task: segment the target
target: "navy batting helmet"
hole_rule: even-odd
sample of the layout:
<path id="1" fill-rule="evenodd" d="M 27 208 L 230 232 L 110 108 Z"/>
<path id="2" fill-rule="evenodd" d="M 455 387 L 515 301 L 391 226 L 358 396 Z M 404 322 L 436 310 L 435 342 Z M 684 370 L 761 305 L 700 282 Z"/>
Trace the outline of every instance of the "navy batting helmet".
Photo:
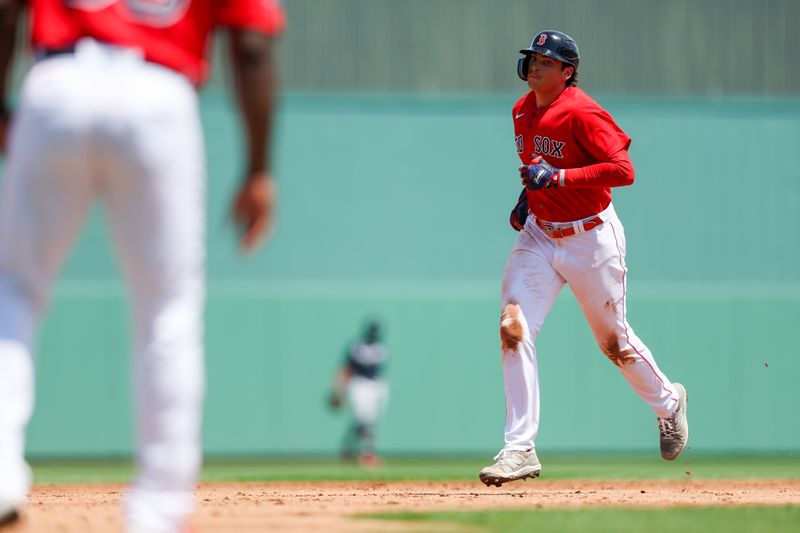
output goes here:
<path id="1" fill-rule="evenodd" d="M 364 330 L 364 335 L 363 337 L 366 342 L 371 343 L 380 342 L 384 334 L 384 327 L 381 319 L 377 317 L 371 317 L 367 323 Z"/>
<path id="2" fill-rule="evenodd" d="M 577 72 L 579 61 L 579 51 L 576 42 L 570 37 L 562 32 L 551 30 L 546 30 L 537 34 L 533 39 L 529 48 L 520 50 L 524 57 L 518 60 L 517 71 L 519 77 L 525 81 L 527 80 L 528 66 L 530 60 L 530 56 L 534 53 L 538 53 L 573 66 Z"/>

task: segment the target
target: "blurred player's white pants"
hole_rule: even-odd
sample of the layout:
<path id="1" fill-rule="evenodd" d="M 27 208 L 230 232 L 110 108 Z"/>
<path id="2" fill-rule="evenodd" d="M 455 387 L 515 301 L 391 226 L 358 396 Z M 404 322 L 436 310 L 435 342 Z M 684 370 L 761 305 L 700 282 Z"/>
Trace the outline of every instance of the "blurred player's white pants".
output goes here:
<path id="1" fill-rule="evenodd" d="M 201 462 L 200 435 L 204 377 L 202 339 L 205 247 L 204 236 L 205 168 L 202 134 L 194 88 L 181 75 L 143 60 L 138 53 L 82 40 L 74 53 L 47 58 L 34 65 L 24 81 L 11 133 L 5 176 L 0 197 L 0 494 L 21 499 L 29 489 L 29 472 L 23 458 L 25 428 L 31 414 L 34 396 L 34 349 L 38 323 L 47 303 L 50 286 L 94 199 L 103 200 L 110 231 L 129 292 L 132 307 L 134 348 L 132 372 L 137 428 L 137 478 L 126 501 L 128 527 L 147 532 L 173 531 L 180 527 L 193 506 L 193 491 Z M 63 383 L 62 395 L 70 394 L 70 383 Z M 75 335 L 91 333 L 91 325 Z"/>
<path id="2" fill-rule="evenodd" d="M 592 230 L 559 239 L 550 237 L 529 217 L 507 261 L 502 281 L 502 308 L 511 303 L 518 303 L 523 315 L 524 337 L 516 349 L 509 349 L 502 353 L 506 398 L 505 449 L 524 450 L 533 448 L 539 425 L 539 384 L 535 340 L 563 285 L 568 284 L 580 305 L 598 344 L 602 349 L 620 353 L 618 368 L 638 396 L 652 408 L 658 417 L 670 416 L 677 408 L 677 393 L 672 384 L 658 368 L 650 351 L 636 335 L 627 321 L 626 294 L 625 238 L 623 228 L 612 205 L 598 215 L 606 222 Z"/>
<path id="3" fill-rule="evenodd" d="M 348 390 L 348 399 L 352 409 L 354 417 L 359 424 L 366 426 L 374 426 L 377 422 L 388 400 L 388 385 L 385 381 L 378 379 L 370 379 L 359 376 L 355 376 L 350 379 Z"/>

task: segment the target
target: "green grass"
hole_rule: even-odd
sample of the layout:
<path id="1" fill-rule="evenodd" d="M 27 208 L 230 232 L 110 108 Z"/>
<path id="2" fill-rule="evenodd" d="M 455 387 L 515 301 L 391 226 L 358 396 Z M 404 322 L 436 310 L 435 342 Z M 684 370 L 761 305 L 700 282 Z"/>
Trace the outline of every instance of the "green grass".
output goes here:
<path id="1" fill-rule="evenodd" d="M 576 479 L 671 479 L 796 478 L 800 478 L 800 455 L 747 456 L 715 455 L 693 456 L 673 462 L 665 462 L 655 455 L 559 455 L 543 456 L 543 479 L 563 480 Z M 458 480 L 477 480 L 477 471 L 490 462 L 491 456 L 459 458 L 425 458 L 389 457 L 383 469 L 377 472 L 368 472 L 354 465 L 329 458 L 277 458 L 255 459 L 207 459 L 202 476 L 203 481 L 301 481 L 326 480 L 373 480 L 390 481 L 413 480 L 427 481 Z M 130 461 L 62 461 L 42 460 L 32 462 L 35 483 L 65 483 L 124 482 L 130 480 L 133 470 Z"/>
<path id="2" fill-rule="evenodd" d="M 422 522 L 414 531 L 435 531 L 434 527 L 426 528 L 425 523 L 437 523 L 444 522 L 463 525 L 463 531 L 487 533 L 545 532 L 574 533 L 691 533 L 695 532 L 754 533 L 795 533 L 800 531 L 800 506 L 784 506 L 780 507 L 719 507 L 697 508 L 645 509 L 520 510 L 509 510 L 485 512 L 405 513 L 369 515 L 369 517 L 410 522 Z"/>

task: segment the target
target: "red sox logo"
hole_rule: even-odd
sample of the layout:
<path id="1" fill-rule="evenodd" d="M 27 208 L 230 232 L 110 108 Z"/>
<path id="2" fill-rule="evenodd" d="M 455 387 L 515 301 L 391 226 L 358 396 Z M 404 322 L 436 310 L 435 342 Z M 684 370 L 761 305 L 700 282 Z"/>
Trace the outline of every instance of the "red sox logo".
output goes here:
<path id="1" fill-rule="evenodd" d="M 543 46 L 547 39 L 547 34 L 543 33 L 541 34 L 540 34 L 536 43 L 537 46 Z"/>
<path id="2" fill-rule="evenodd" d="M 562 141 L 552 140 L 545 136 L 536 135 L 534 138 L 534 152 L 543 156 L 559 158 L 560 159 L 564 157 L 562 151 L 566 143 Z"/>

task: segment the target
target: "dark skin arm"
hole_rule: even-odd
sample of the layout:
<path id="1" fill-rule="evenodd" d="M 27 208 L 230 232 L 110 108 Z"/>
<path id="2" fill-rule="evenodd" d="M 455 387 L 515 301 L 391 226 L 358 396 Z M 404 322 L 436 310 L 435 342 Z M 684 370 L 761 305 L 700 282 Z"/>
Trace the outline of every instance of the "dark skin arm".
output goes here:
<path id="1" fill-rule="evenodd" d="M 235 93 L 240 110 L 247 141 L 247 150 L 246 154 L 247 168 L 233 205 L 231 214 L 240 231 L 240 246 L 248 252 L 256 249 L 272 229 L 276 191 L 276 186 L 271 174 L 270 157 L 273 112 L 277 89 L 273 38 L 251 30 L 232 29 L 229 34 Z"/>
<path id="2" fill-rule="evenodd" d="M 22 0 L 0 0 L 0 153 L 5 153 L 6 136 L 10 120 L 10 111 L 8 107 L 8 89 L 11 66 L 16 40 L 17 24 L 21 8 Z"/>

